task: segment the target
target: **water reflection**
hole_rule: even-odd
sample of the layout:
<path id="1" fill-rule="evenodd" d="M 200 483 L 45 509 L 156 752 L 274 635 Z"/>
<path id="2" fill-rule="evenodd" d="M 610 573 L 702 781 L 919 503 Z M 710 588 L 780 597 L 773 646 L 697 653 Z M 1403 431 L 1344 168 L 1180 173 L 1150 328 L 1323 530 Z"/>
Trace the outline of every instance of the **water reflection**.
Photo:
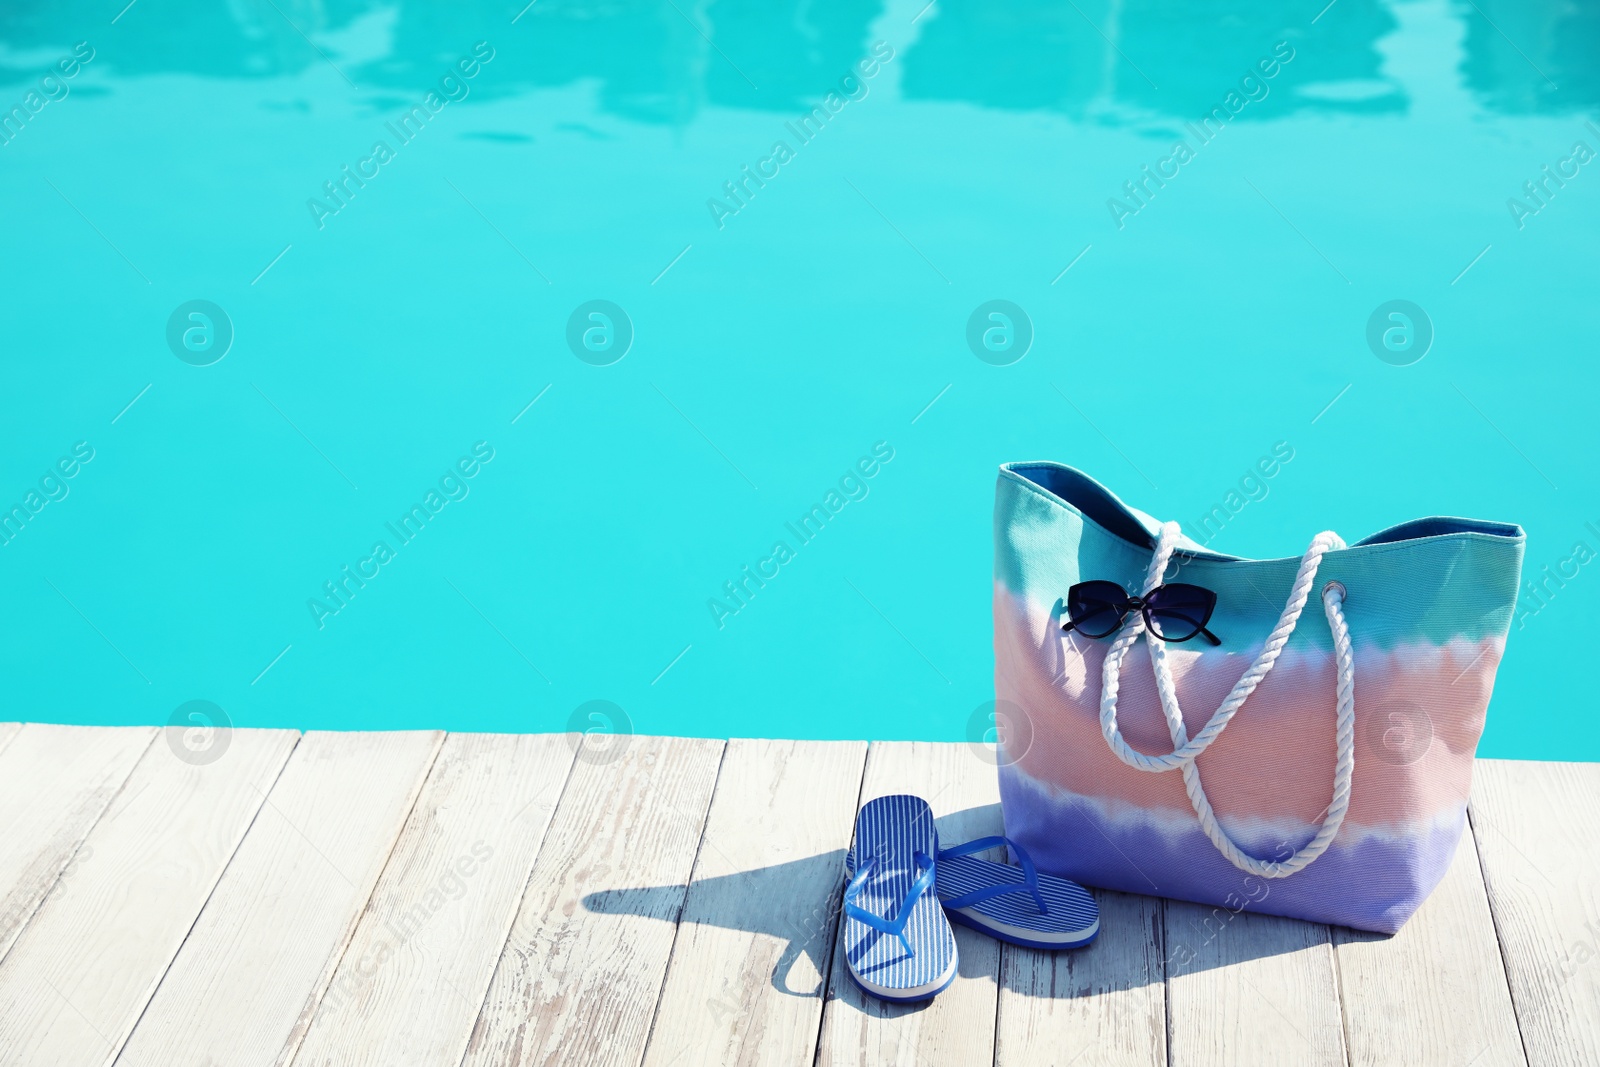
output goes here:
<path id="1" fill-rule="evenodd" d="M 96 63 L 123 76 L 180 73 L 219 78 L 274 77 L 297 74 L 322 60 L 291 24 L 268 3 L 251 0 L 171 6 L 139 4 L 109 24 L 118 7 L 91 0 L 14 0 L 0 5 L 0 38 L 9 53 L 69 49 L 74 42 L 87 39 L 98 51 Z M 279 7 L 308 34 L 344 29 L 376 6 L 368 0 L 324 0 L 315 4 L 280 0 Z M 14 61 L 0 66 L 0 83 L 33 80 L 39 72 Z"/>
<path id="2" fill-rule="evenodd" d="M 475 86 L 474 99 L 492 99 L 539 88 L 593 84 L 598 105 L 609 114 L 647 123 L 683 124 L 710 105 L 794 113 L 814 104 L 867 50 L 884 9 L 880 0 L 609 0 L 541 0 L 518 14 L 522 0 L 382 4 L 373 0 L 233 0 L 222 4 L 138 5 L 109 27 L 103 0 L 17 0 L 0 7 L 0 85 L 34 80 L 38 55 L 86 38 L 100 46 L 100 69 L 131 76 L 178 72 L 217 78 L 283 78 L 331 63 L 381 107 L 417 92 L 480 39 L 497 47 L 494 75 Z M 1226 15 L 1179 0 L 1013 0 L 940 0 L 915 25 L 903 27 L 899 65 L 904 97 L 1121 122 L 1193 120 L 1215 106 L 1281 40 L 1295 48 L 1293 66 L 1273 88 L 1273 105 L 1244 109 L 1242 120 L 1270 119 L 1305 109 L 1365 113 L 1404 110 L 1405 94 L 1384 72 L 1379 41 L 1397 28 L 1390 6 L 1375 0 L 1341 0 L 1312 26 L 1306 0 L 1255 0 Z M 1486 107 L 1512 114 L 1589 108 L 1600 102 L 1600 0 L 1460 0 L 1451 11 L 1466 27 L 1462 78 Z"/>
<path id="3" fill-rule="evenodd" d="M 978 0 L 941 0 L 937 14 L 905 57 L 905 93 L 912 99 L 963 100 L 998 108 L 1055 110 L 1075 118 L 1096 114 L 1113 121 L 1144 116 L 1189 120 L 1211 111 L 1231 90 L 1249 96 L 1238 84 L 1247 75 L 1261 76 L 1257 64 L 1272 57 L 1275 43 L 1286 42 L 1294 58 L 1275 87 L 1280 98 L 1271 108 L 1244 108 L 1236 113 L 1241 120 L 1278 117 L 1293 109 L 1396 110 L 1405 105 L 1397 86 L 1382 80 L 1376 41 L 1395 28 L 1395 20 L 1377 0 L 1342 0 L 1339 19 L 1308 33 L 1304 4 L 1263 0 L 1227 15 L 1177 0 L 1084 0 L 1074 6 L 1043 2 L 997 6 Z M 1312 92 L 1295 92 L 1296 86 L 1311 86 Z"/>
<path id="4" fill-rule="evenodd" d="M 487 40 L 497 48 L 492 75 L 476 87 L 474 99 L 494 99 L 521 93 L 530 88 L 549 88 L 595 81 L 598 106 L 608 113 L 641 122 L 683 124 L 705 106 L 708 59 L 718 58 L 695 28 L 668 3 L 633 0 L 597 4 L 539 0 L 512 24 L 519 7 L 489 0 L 461 3 L 404 5 L 396 26 L 393 51 L 386 60 L 364 67 L 358 74 L 359 82 L 405 91 L 418 85 L 433 67 L 450 61 L 442 50 L 467 47 L 476 40 Z"/>
<path id="5" fill-rule="evenodd" d="M 1474 0 L 1475 5 L 1462 3 L 1460 13 L 1467 27 L 1463 72 L 1467 86 L 1491 109 L 1512 114 L 1592 109 L 1600 102 L 1600 3 L 1590 0 Z"/>

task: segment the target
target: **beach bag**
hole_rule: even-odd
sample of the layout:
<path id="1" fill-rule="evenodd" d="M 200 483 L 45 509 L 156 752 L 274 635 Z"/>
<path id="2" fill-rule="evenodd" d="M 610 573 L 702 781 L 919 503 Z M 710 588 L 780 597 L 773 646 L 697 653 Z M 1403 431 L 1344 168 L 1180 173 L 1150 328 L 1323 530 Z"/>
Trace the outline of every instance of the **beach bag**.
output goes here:
<path id="1" fill-rule="evenodd" d="M 1040 870 L 1094 886 L 1393 933 L 1444 877 L 1463 831 L 1475 753 L 1518 592 L 1525 535 L 1515 525 L 1437 517 L 1406 522 L 1348 546 L 1334 533 L 1319 533 L 1302 556 L 1258 561 L 1215 553 L 1123 502 L 1091 478 L 1065 465 L 1040 462 L 1002 465 L 996 489 L 994 593 L 997 752 L 1005 834 L 1026 848 Z M 1185 583 L 1216 593 L 1207 629 L 1219 640 L 1162 641 L 1135 606 L 1115 632 L 1097 640 L 1063 630 L 1074 584 L 1106 579 L 1141 598 L 1163 583 Z"/>

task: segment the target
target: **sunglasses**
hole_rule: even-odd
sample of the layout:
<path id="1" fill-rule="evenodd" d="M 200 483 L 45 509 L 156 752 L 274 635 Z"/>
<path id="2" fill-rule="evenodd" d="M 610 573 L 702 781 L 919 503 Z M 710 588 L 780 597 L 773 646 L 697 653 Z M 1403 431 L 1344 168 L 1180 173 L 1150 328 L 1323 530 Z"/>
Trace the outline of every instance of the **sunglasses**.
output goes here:
<path id="1" fill-rule="evenodd" d="M 1063 632 L 1075 630 L 1091 638 L 1105 638 L 1117 632 L 1130 611 L 1139 611 L 1149 631 L 1166 642 L 1183 642 L 1200 635 L 1215 646 L 1222 642 L 1205 627 L 1216 605 L 1216 593 L 1198 586 L 1186 584 L 1160 585 L 1144 597 L 1130 596 L 1116 582 L 1091 580 L 1070 587 L 1066 603 L 1069 620 L 1062 625 Z"/>

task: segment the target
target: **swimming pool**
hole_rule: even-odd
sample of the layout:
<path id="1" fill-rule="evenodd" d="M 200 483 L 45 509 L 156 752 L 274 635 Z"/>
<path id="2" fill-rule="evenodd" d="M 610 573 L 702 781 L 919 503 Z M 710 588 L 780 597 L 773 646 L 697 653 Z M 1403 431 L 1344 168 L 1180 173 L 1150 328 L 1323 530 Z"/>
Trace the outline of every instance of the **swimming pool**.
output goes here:
<path id="1" fill-rule="evenodd" d="M 186 701 L 210 701 L 236 725 L 544 731 L 626 718 L 639 733 L 959 739 L 992 691 L 990 508 L 998 463 L 1049 457 L 1088 470 L 1130 501 L 1240 555 L 1297 555 L 1318 529 L 1354 539 L 1406 518 L 1439 512 L 1518 522 L 1528 529 L 1525 590 L 1480 751 L 1492 756 L 1599 759 L 1582 664 L 1600 592 L 1600 520 L 1591 418 L 1600 134 L 1597 6 L 1567 3 L 1254 3 L 1226 18 L 1174 3 L 565 3 L 239 3 L 11 4 L 0 17 L 0 189 L 8 206 L 0 506 L 23 508 L 0 547 L 6 718 L 91 723 L 163 722 Z"/>

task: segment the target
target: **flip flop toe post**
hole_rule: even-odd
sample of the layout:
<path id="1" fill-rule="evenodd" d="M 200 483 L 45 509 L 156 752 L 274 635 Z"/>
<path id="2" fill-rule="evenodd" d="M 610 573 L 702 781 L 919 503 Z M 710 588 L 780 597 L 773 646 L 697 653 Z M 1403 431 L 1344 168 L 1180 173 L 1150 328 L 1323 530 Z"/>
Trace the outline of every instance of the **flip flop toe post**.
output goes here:
<path id="1" fill-rule="evenodd" d="M 1012 944 L 1048 950 L 1079 948 L 1092 942 L 1099 933 L 1098 906 L 1090 893 L 1074 881 L 1039 873 L 1023 848 L 1002 835 L 974 840 L 939 852 L 936 857 L 938 870 L 935 889 L 950 920 Z M 1019 865 L 1005 864 L 978 859 L 974 854 L 1007 845 Z M 845 878 L 855 877 L 855 850 L 845 854 Z"/>
<path id="2" fill-rule="evenodd" d="M 938 843 L 932 812 L 924 801 L 911 795 L 881 797 L 863 806 L 857 818 L 854 854 L 864 858 L 845 887 L 843 935 L 847 966 L 853 980 L 866 992 L 885 1001 L 916 1002 L 930 999 L 953 982 L 958 964 L 955 938 L 935 890 Z"/>
<path id="3" fill-rule="evenodd" d="M 1041 949 L 1079 948 L 1092 942 L 1099 932 L 1098 908 L 1092 896 L 1082 886 L 1063 878 L 1039 874 L 1025 850 L 1007 839 L 999 836 L 975 840 L 939 853 L 938 893 L 950 919 L 1008 942 Z M 1020 864 L 1016 866 L 977 859 L 972 855 L 1005 844 Z"/>

